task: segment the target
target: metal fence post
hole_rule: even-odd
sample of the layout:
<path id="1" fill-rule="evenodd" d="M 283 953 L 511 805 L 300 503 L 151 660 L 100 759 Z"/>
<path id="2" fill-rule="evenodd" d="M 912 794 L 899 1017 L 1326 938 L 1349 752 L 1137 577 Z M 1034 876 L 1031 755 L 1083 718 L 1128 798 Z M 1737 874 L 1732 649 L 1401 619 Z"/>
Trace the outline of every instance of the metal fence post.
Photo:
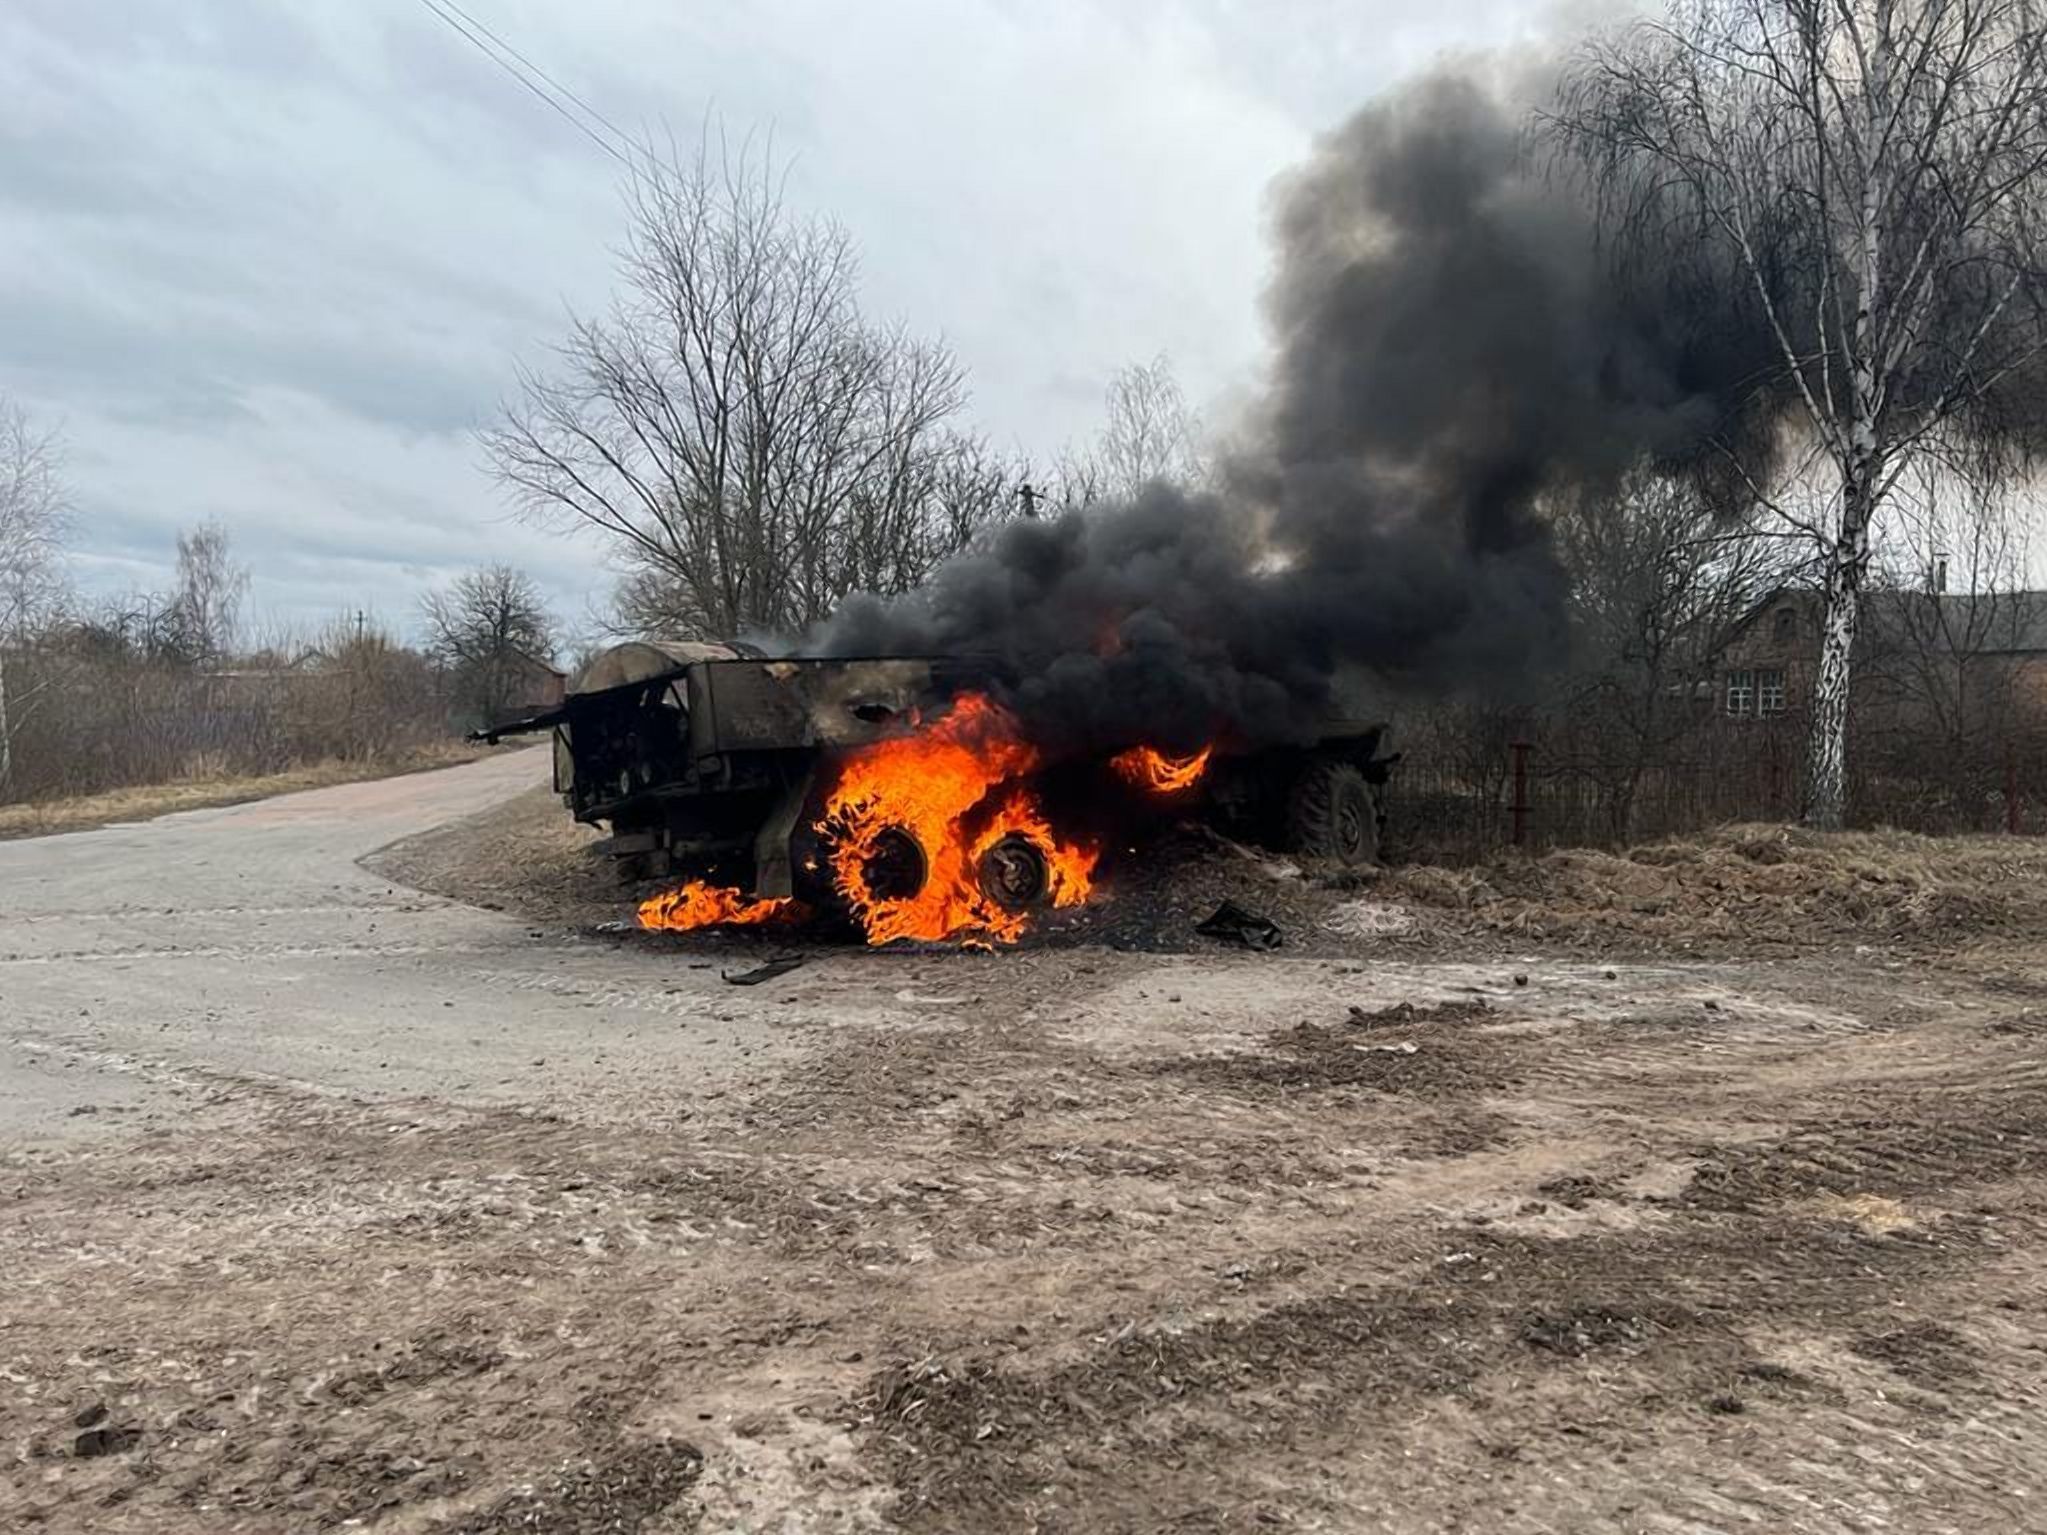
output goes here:
<path id="1" fill-rule="evenodd" d="M 2006 806 L 2006 830 L 2009 835 L 2019 835 L 2022 830 L 2022 821 L 2016 755 L 2008 742 L 2005 761 L 2004 790 Z"/>

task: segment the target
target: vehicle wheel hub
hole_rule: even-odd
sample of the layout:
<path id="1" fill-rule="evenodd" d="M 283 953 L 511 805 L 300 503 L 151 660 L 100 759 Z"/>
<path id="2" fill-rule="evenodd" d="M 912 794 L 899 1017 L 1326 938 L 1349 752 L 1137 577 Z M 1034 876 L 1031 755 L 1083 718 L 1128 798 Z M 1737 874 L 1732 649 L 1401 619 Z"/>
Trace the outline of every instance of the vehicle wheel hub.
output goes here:
<path id="1" fill-rule="evenodd" d="M 979 884 L 984 894 L 998 905 L 1012 912 L 1026 911 L 1041 904 L 1049 891 L 1049 871 L 1043 851 L 1027 837 L 1014 833 L 999 840 L 982 855 L 978 869 Z"/>
<path id="2" fill-rule="evenodd" d="M 892 901 L 912 899 L 922 890 L 929 876 L 928 862 L 921 846 L 912 834 L 900 827 L 888 827 L 878 833 L 862 864 L 862 874 L 868 890 L 874 899 Z"/>

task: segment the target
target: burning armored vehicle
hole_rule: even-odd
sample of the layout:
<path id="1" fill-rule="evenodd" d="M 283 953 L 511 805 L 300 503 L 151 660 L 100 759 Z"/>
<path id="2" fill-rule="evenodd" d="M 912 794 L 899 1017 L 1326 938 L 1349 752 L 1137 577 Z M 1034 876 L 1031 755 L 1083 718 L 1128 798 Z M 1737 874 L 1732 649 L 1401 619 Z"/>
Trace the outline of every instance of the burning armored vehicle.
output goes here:
<path id="1" fill-rule="evenodd" d="M 1390 763 L 1382 721 L 1332 718 L 1310 744 L 1239 751 L 1225 738 L 1177 755 L 1136 740 L 1098 757 L 1078 758 L 1034 742 L 1009 707 L 997 668 L 965 657 L 774 658 L 743 645 L 640 641 L 605 650 L 575 679 L 561 708 L 479 734 L 484 738 L 552 730 L 555 787 L 578 821 L 606 826 L 622 882 L 671 877 L 685 882 L 641 908 L 646 925 L 678 928 L 765 922 L 801 909 L 845 912 L 875 944 L 899 938 L 1014 940 L 1039 910 L 1086 901 L 1104 848 L 1127 845 L 1150 821 L 1199 813 L 1241 837 L 1353 866 L 1377 861 Z"/>

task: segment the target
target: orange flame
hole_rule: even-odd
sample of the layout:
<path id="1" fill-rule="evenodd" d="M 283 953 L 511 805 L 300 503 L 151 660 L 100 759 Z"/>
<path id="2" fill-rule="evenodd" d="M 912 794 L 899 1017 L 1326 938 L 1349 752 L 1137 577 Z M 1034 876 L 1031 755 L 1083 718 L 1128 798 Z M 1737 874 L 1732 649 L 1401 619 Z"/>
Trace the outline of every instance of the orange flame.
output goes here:
<path id="1" fill-rule="evenodd" d="M 1166 755 L 1149 746 L 1135 747 L 1111 759 L 1111 767 L 1134 786 L 1162 795 L 1178 794 L 1193 787 L 1205 774 L 1213 749 L 1211 745 L 1190 756 L 1177 758 Z"/>
<path id="2" fill-rule="evenodd" d="M 648 899 L 638 908 L 638 922 L 646 929 L 686 931 L 709 926 L 746 926 L 764 924 L 791 910 L 797 904 L 789 898 L 752 900 L 737 889 L 710 886 L 702 881 L 691 881 L 678 889 Z"/>
<path id="3" fill-rule="evenodd" d="M 957 696 L 945 716 L 911 735 L 875 743 L 847 756 L 818 827 L 830 844 L 834 882 L 873 945 L 906 938 L 932 940 L 961 936 L 1013 943 L 1028 927 L 1028 913 L 1007 908 L 981 887 L 981 859 L 1005 838 L 1020 837 L 1032 843 L 1046 865 L 1045 898 L 1066 907 L 1088 898 L 1098 850 L 1063 840 L 1052 830 L 1026 780 L 1040 763 L 1036 749 L 1022 739 L 1014 719 L 981 693 Z M 922 854 L 925 878 L 912 894 L 896 895 L 873 887 L 872 862 L 892 835 L 912 839 Z"/>

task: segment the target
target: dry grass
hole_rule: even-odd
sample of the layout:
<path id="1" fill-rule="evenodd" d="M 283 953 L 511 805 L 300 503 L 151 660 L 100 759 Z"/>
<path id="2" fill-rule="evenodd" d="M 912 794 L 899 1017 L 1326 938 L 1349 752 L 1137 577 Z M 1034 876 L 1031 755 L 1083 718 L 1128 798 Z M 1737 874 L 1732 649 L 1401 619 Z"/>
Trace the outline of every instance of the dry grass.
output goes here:
<path id="1" fill-rule="evenodd" d="M 1393 871 L 1375 893 L 1464 914 L 1474 928 L 1566 943 L 1623 939 L 1681 951 L 1735 944 L 1753 948 L 1858 938 L 1945 939 L 2035 926 L 2047 913 L 2047 842 L 2005 837 L 1930 837 L 1894 831 L 1825 834 L 1784 826 L 1742 824 L 1626 851 L 1560 850 L 1535 858 L 1505 857 L 1468 870 L 1419 867 Z"/>
<path id="2" fill-rule="evenodd" d="M 99 794 L 0 806 L 0 840 L 85 830 L 114 823 L 145 820 L 172 813 L 236 804 L 277 795 L 452 766 L 478 759 L 483 749 L 449 740 L 391 758 L 357 761 L 329 760 L 274 774 L 255 776 L 198 774 L 163 784 L 134 786 Z"/>

